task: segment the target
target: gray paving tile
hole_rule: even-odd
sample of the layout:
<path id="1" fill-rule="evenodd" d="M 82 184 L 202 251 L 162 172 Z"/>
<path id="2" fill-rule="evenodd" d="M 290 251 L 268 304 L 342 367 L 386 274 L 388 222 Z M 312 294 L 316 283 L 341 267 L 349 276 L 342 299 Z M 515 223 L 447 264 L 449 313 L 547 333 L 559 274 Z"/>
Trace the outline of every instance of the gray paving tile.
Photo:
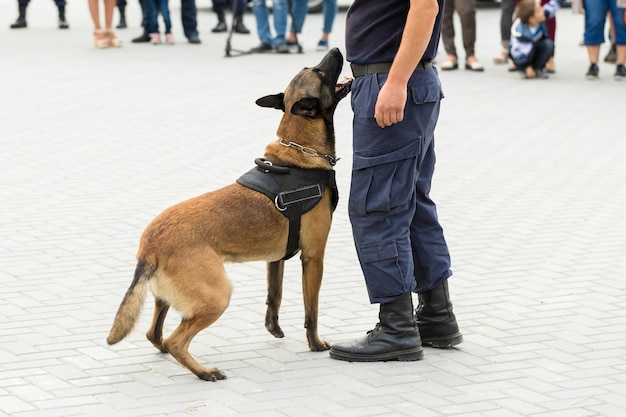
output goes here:
<path id="1" fill-rule="evenodd" d="M 477 54 L 487 69 L 482 75 L 462 70 L 440 73 L 446 94 L 437 133 L 438 165 L 433 192 L 453 255 L 452 295 L 466 342 L 450 352 L 426 349 L 424 361 L 412 363 L 350 364 L 331 360 L 326 353 L 309 352 L 305 337 L 298 261 L 287 263 L 281 322 L 286 338 L 276 340 L 264 330 L 265 268 L 263 262 L 227 266 L 235 288 L 230 308 L 215 325 L 198 335 L 190 348 L 200 361 L 221 368 L 229 378 L 215 383 L 201 382 L 166 355 L 158 353 L 142 335 L 150 322 L 152 298 L 147 301 L 135 333 L 113 348 L 104 342 L 116 310 L 131 280 L 138 239 L 147 222 L 169 205 L 229 183 L 248 170 L 273 138 L 281 114 L 254 106 L 255 98 L 282 90 L 293 73 L 322 57 L 315 49 L 322 16 L 309 15 L 301 38 L 306 52 L 301 55 L 223 58 L 225 37 L 209 33 L 214 21 L 208 0 L 198 0 L 202 45 L 184 43 L 177 2 L 171 2 L 176 43 L 173 47 L 130 44 L 140 27 L 117 32 L 126 44 L 119 50 L 95 51 L 90 44 L 91 26 L 85 2 L 68 4 L 69 31 L 58 31 L 53 3 L 40 0 L 29 5 L 29 29 L 21 31 L 7 29 L 17 7 L 11 0 L 0 4 L 6 27 L 0 29 L 0 115 L 0 416 L 319 416 L 397 416 L 574 417 L 621 416 L 626 405 L 625 273 L 626 267 L 626 173 L 622 124 L 624 85 L 611 80 L 613 66 L 602 64 L 599 82 L 586 82 L 586 52 L 578 44 L 582 36 L 582 18 L 565 9 L 558 13 L 557 74 L 545 82 L 524 82 L 489 60 L 499 47 L 498 9 L 479 9 Z M 336 167 L 341 198 L 329 238 L 320 304 L 320 335 L 332 342 L 363 335 L 376 321 L 376 306 L 370 306 L 356 260 L 347 213 L 351 142 L 351 110 L 345 101 L 336 112 L 337 150 L 342 159 Z M 345 13 L 339 13 L 331 40 L 342 48 Z M 237 48 L 256 46 L 256 36 L 235 36 Z M 129 4 L 129 22 L 139 22 L 139 7 Z M 173 311 L 166 322 L 166 333 L 174 329 L 179 316 Z M 246 14 L 246 22 L 253 29 L 254 17 Z"/>

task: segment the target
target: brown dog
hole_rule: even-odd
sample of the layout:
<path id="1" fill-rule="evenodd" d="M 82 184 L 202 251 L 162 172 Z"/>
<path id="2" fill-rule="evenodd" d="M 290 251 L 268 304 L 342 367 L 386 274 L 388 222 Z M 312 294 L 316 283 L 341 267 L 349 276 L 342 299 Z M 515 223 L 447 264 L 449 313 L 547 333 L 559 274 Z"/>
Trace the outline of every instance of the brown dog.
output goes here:
<path id="1" fill-rule="evenodd" d="M 193 198 L 168 208 L 151 222 L 141 236 L 134 278 L 119 308 L 106 342 L 116 344 L 131 332 L 140 314 L 149 287 L 155 297 L 155 309 L 152 323 L 146 336 L 161 352 L 167 352 L 201 379 L 213 381 L 227 377 L 218 368 L 207 368 L 199 364 L 187 351 L 193 337 L 218 319 L 229 305 L 232 287 L 224 268 L 224 262 L 267 261 L 267 283 L 268 287 L 266 329 L 276 337 L 284 337 L 278 322 L 278 313 L 281 302 L 284 259 L 289 256 L 290 221 L 281 211 L 284 207 L 260 193 L 235 182 L 221 189 Z M 264 97 L 256 101 L 259 106 L 281 109 L 284 113 L 277 131 L 279 139 L 266 146 L 264 166 L 277 170 L 302 168 L 306 171 L 332 173 L 335 157 L 333 115 L 338 102 L 349 93 L 350 83 L 336 84 L 344 62 L 341 53 L 335 48 L 328 53 L 316 67 L 302 69 L 291 81 L 284 93 Z M 322 187 L 318 203 L 299 218 L 299 232 L 291 248 L 301 252 L 303 291 L 306 333 L 310 350 L 317 351 L 327 350 L 331 346 L 317 335 L 318 297 L 322 279 L 324 253 L 337 195 L 331 187 Z M 182 313 L 182 321 L 169 337 L 163 341 L 163 324 L 170 305 Z"/>

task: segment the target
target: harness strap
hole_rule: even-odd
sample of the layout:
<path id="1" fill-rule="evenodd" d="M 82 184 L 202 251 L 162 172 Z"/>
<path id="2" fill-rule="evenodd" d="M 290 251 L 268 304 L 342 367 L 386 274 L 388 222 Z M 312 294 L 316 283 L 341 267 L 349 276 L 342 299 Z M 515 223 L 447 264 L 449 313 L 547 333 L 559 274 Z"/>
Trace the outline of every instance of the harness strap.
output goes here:
<path id="1" fill-rule="evenodd" d="M 319 184 L 315 184 L 310 186 L 306 186 L 295 190 L 279 192 L 275 199 L 275 204 L 278 210 L 282 211 L 286 210 L 290 206 L 314 198 L 320 198 L 324 195 Z"/>
<path id="2" fill-rule="evenodd" d="M 282 259 L 286 260 L 296 255 L 300 248 L 301 217 L 320 202 L 327 187 L 332 192 L 331 211 L 336 208 L 338 200 L 338 193 L 334 170 L 312 169 L 306 169 L 273 165 L 261 157 L 254 160 L 257 166 L 236 181 L 240 184 L 264 194 L 273 201 L 276 207 L 289 221 L 289 229 L 285 255 Z"/>
<path id="3" fill-rule="evenodd" d="M 309 199 L 315 201 L 315 206 L 321 199 L 323 194 L 320 183 L 311 185 L 278 193 L 274 201 L 277 208 L 284 215 L 289 219 L 289 227 L 288 238 L 284 260 L 290 259 L 299 252 L 300 246 L 301 217 L 306 212 L 304 205 Z M 279 182 L 284 186 L 291 188 L 295 186 L 293 177 L 289 175 L 281 175 Z M 325 179 L 319 178 L 317 179 L 325 182 Z"/>
<path id="4" fill-rule="evenodd" d="M 284 255 L 283 260 L 287 260 L 291 258 L 296 255 L 299 251 L 300 241 L 300 235 L 302 211 L 302 207 L 300 204 L 292 205 L 292 208 L 287 216 L 289 223 L 289 231 L 285 257 Z"/>

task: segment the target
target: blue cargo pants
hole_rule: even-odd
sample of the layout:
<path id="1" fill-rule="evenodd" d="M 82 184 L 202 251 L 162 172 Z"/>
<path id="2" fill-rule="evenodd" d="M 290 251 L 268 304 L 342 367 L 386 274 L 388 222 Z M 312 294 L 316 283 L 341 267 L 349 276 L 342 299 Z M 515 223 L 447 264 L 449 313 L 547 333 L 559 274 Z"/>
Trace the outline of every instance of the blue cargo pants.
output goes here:
<path id="1" fill-rule="evenodd" d="M 443 94 L 436 69 L 433 67 L 414 72 L 409 82 L 406 108 L 403 121 L 392 126 L 380 128 L 373 117 L 377 96 L 387 77 L 387 73 L 371 74 L 356 78 L 353 84 L 351 100 L 353 112 L 353 162 L 349 206 L 349 213 L 356 248 L 371 303 L 383 303 L 388 302 L 409 291 L 422 292 L 437 286 L 451 275 L 449 251 L 439 222 L 435 203 L 429 197 L 435 162 L 434 133 Z"/>

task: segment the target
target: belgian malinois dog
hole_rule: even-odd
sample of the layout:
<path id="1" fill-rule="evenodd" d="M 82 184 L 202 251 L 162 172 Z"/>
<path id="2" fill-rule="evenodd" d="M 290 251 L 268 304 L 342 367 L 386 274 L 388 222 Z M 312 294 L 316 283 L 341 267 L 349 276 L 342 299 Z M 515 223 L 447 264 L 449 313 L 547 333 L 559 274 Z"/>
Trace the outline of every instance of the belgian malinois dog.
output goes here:
<path id="1" fill-rule="evenodd" d="M 160 352 L 168 352 L 181 364 L 203 380 L 213 381 L 227 378 L 221 370 L 200 365 L 187 350 L 195 335 L 215 322 L 229 305 L 232 289 L 223 262 L 267 261 L 267 310 L 265 324 L 268 331 L 277 338 L 284 336 L 277 319 L 281 302 L 284 265 L 290 232 L 290 221 L 281 212 L 281 207 L 265 195 L 236 182 L 223 188 L 195 197 L 166 209 L 147 226 L 140 239 L 134 278 L 122 301 L 107 340 L 109 344 L 116 344 L 130 333 L 139 317 L 149 287 L 155 298 L 155 308 L 152 322 L 146 336 Z M 262 97 L 255 102 L 260 106 L 279 109 L 284 112 L 277 131 L 278 139 L 266 146 L 264 164 L 270 169 L 300 169 L 334 173 L 335 145 L 333 118 L 337 103 L 349 93 L 351 80 L 338 81 L 343 64 L 343 55 L 335 48 L 328 53 L 317 66 L 301 70 L 292 80 L 283 93 Z M 318 297 L 322 280 L 324 254 L 336 197 L 336 188 L 326 187 L 315 206 L 300 217 L 299 235 L 294 248 L 301 253 L 303 294 L 305 313 L 305 329 L 311 351 L 322 351 L 330 348 L 329 343 L 319 338 L 317 330 L 318 312 Z M 167 339 L 163 340 L 163 324 L 170 306 L 182 313 L 182 321 Z"/>

